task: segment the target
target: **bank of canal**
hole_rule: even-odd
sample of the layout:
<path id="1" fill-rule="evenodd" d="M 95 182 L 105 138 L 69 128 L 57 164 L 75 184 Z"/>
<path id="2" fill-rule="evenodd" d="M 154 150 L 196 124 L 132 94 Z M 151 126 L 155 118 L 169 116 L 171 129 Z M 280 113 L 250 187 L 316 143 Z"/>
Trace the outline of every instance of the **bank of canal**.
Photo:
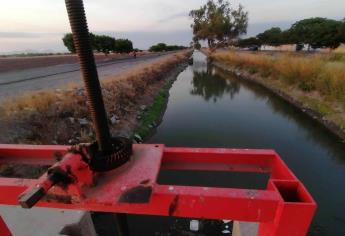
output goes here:
<path id="1" fill-rule="evenodd" d="M 207 64 L 207 58 L 199 52 L 194 53 L 195 63 L 182 72 L 171 88 L 169 100 L 162 122 L 148 142 L 153 143 L 164 143 L 169 146 L 210 147 L 252 148 L 275 149 L 299 178 L 301 179 L 318 203 L 317 213 L 310 231 L 310 235 L 345 235 L 345 145 L 336 137 L 315 121 L 266 89 L 250 82 L 241 80 L 219 69 Z M 197 176 L 199 182 L 208 182 L 214 178 L 210 175 Z M 230 183 L 236 186 L 235 182 L 248 181 L 240 177 L 234 176 Z"/>

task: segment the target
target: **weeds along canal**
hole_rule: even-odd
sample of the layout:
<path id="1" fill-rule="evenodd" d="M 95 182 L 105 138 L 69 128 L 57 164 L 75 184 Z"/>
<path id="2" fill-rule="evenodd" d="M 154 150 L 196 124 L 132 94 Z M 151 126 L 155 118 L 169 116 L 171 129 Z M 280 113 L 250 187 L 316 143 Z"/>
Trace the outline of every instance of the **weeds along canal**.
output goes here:
<path id="1" fill-rule="evenodd" d="M 275 149 L 297 176 L 306 186 L 318 204 L 317 214 L 310 230 L 310 235 L 345 235 L 345 148 L 343 143 L 318 123 L 294 107 L 260 86 L 237 78 L 207 63 L 207 59 L 201 52 L 194 52 L 194 65 L 186 68 L 179 76 L 171 88 L 167 109 L 160 124 L 155 133 L 147 142 L 152 143 L 163 143 L 169 146 L 207 147 L 254 148 L 267 149 Z M 234 175 L 230 176 L 216 176 L 212 173 L 194 176 L 190 173 L 161 173 L 166 182 L 190 182 L 194 184 L 203 183 L 232 187 L 242 186 L 251 187 L 260 186 L 265 179 L 264 177 L 258 178 L 251 176 Z"/>

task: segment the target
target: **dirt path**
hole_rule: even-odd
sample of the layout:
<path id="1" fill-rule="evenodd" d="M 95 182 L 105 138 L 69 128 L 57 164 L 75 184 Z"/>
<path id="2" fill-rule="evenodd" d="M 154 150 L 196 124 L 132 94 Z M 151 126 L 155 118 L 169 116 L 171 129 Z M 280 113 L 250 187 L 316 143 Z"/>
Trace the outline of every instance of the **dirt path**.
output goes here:
<path id="1" fill-rule="evenodd" d="M 29 69 L 16 72 L 12 72 L 0 73 L 0 102 L 13 97 L 27 93 L 36 92 L 42 90 L 63 88 L 64 87 L 71 83 L 81 83 L 81 75 L 77 64 L 73 63 L 74 64 L 65 64 L 46 67 Z M 98 66 L 98 72 L 101 80 L 111 76 L 117 75 L 140 65 L 143 65 L 157 61 L 165 58 L 168 54 L 156 54 L 152 55 L 146 55 L 139 57 L 136 59 L 130 58 L 99 63 Z"/>
<path id="2" fill-rule="evenodd" d="M 77 63 L 78 61 L 76 54 L 68 54 L 64 55 L 60 55 L 40 56 L 19 56 L 21 57 L 13 56 L 5 57 L 0 55 L 0 73 L 2 73 L 21 70 L 25 70 L 35 68 L 45 67 L 63 64 Z M 95 53 L 95 58 L 97 62 L 104 62 L 116 59 L 127 58 L 132 57 L 132 55 L 124 54 L 110 54 L 106 56 L 102 53 Z M 152 54 L 149 52 L 138 52 L 138 56 L 149 54 Z"/>

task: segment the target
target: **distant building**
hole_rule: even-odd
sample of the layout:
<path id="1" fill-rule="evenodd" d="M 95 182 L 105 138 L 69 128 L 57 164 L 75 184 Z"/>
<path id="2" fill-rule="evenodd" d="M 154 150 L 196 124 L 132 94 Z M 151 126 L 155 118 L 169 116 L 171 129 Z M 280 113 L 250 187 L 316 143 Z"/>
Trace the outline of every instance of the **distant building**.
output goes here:
<path id="1" fill-rule="evenodd" d="M 295 44 L 284 44 L 286 45 L 274 46 L 266 45 L 262 45 L 260 48 L 260 50 L 265 51 L 281 51 L 292 52 L 296 51 L 297 45 Z M 300 50 L 301 51 L 308 51 L 319 52 L 328 53 L 332 51 L 331 48 L 320 48 L 314 49 L 307 44 L 303 44 Z M 342 49 L 345 53 L 345 45 L 341 46 L 344 47 L 344 48 Z"/>
<path id="2" fill-rule="evenodd" d="M 284 44 L 286 45 L 274 46 L 266 45 L 262 45 L 260 48 L 260 50 L 265 51 L 296 51 L 296 45 L 294 44 Z"/>

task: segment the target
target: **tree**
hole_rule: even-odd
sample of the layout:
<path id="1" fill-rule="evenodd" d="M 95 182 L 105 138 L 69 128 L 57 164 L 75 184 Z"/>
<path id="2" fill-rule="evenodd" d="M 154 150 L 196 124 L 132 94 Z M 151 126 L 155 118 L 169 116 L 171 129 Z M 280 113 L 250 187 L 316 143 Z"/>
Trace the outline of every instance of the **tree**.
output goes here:
<path id="1" fill-rule="evenodd" d="M 201 46 L 200 42 L 195 42 L 194 44 L 194 48 L 198 50 L 202 49 L 201 48 Z"/>
<path id="2" fill-rule="evenodd" d="M 159 52 L 166 51 L 167 49 L 167 45 L 164 43 L 159 43 L 155 45 L 152 45 L 149 49 L 150 52 Z"/>
<path id="3" fill-rule="evenodd" d="M 273 46 L 277 46 L 280 45 L 284 43 L 283 31 L 278 27 L 274 27 L 270 29 L 265 31 L 262 33 L 257 35 L 257 37 L 263 45 L 264 44 Z"/>
<path id="4" fill-rule="evenodd" d="M 159 43 L 155 45 L 152 45 L 149 49 L 150 52 L 155 52 L 172 51 L 185 49 L 188 47 L 176 45 L 168 45 L 164 43 Z"/>
<path id="5" fill-rule="evenodd" d="M 115 43 L 115 51 L 119 53 L 129 53 L 133 51 L 133 44 L 130 40 L 126 39 L 117 39 Z"/>
<path id="6" fill-rule="evenodd" d="M 234 44 L 238 47 L 241 47 L 242 48 L 255 46 L 259 47 L 263 44 L 262 43 L 257 37 L 252 37 L 244 39 L 240 39 Z"/>
<path id="7" fill-rule="evenodd" d="M 299 21 L 292 25 L 289 31 L 290 35 L 290 39 L 292 43 L 301 43 L 310 45 L 313 48 L 317 48 L 326 47 L 335 48 L 339 46 L 342 41 L 341 36 L 340 30 L 342 25 L 341 21 L 339 21 L 323 18 L 318 17 L 316 18 L 312 18 L 306 19 Z"/>
<path id="8" fill-rule="evenodd" d="M 108 54 L 112 51 L 115 51 L 116 40 L 113 38 L 109 36 L 103 35 L 96 35 L 92 37 L 91 38 L 91 44 L 92 44 L 94 49 L 107 55 Z"/>
<path id="9" fill-rule="evenodd" d="M 74 46 L 73 38 L 72 33 L 68 33 L 64 35 L 63 39 L 62 39 L 64 44 L 71 53 L 75 53 L 76 51 L 75 47 Z"/>
<path id="10" fill-rule="evenodd" d="M 344 18 L 339 26 L 338 30 L 338 34 L 339 42 L 341 43 L 345 43 L 345 18 Z"/>
<path id="11" fill-rule="evenodd" d="M 236 38 L 240 35 L 245 34 L 247 29 L 248 23 L 248 12 L 244 11 L 244 9 L 240 4 L 237 9 L 233 9 L 228 1 L 224 0 L 208 0 L 208 2 L 203 6 L 196 10 L 192 10 L 189 15 L 193 18 L 193 23 L 191 26 L 193 30 L 194 38 L 197 40 L 207 40 L 209 48 L 214 48 L 219 45 L 223 45 L 228 43 L 232 40 Z"/>

